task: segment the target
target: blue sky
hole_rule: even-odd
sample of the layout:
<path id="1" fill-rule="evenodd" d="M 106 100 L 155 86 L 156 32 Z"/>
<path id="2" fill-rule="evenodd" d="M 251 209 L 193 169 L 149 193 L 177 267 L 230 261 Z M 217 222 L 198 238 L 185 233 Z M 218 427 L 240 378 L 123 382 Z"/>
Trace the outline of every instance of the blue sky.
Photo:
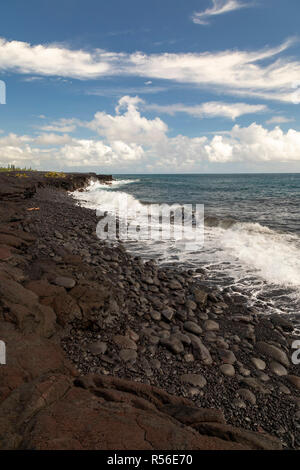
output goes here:
<path id="1" fill-rule="evenodd" d="M 6 85 L 6 104 L 0 104 L 0 164 L 10 163 L 42 169 L 85 170 L 115 173 L 208 172 L 300 172 L 300 74 L 299 27 L 300 3 L 296 0 L 127 0 L 59 0 L 12 0 L 1 5 L 0 64 L 0 78 Z"/>

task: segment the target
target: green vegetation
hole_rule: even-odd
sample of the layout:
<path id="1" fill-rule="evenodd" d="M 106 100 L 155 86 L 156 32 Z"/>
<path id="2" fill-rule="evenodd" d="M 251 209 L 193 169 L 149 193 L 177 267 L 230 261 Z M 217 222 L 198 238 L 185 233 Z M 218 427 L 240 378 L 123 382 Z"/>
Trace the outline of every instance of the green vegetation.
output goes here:
<path id="1" fill-rule="evenodd" d="M 47 172 L 45 175 L 45 177 L 50 178 L 64 178 L 67 176 L 62 172 L 57 172 L 51 171 L 53 172 Z"/>
<path id="2" fill-rule="evenodd" d="M 21 178 L 22 177 L 26 177 L 27 179 L 28 175 L 25 173 L 21 174 L 23 173 L 18 173 L 16 174 L 15 175 L 15 176 Z"/>
<path id="3" fill-rule="evenodd" d="M 7 167 L 0 167 L 0 172 L 4 172 L 19 171 L 35 171 L 37 170 L 33 170 L 30 166 L 29 168 L 23 167 L 25 168 L 17 167 L 14 165 L 7 165 Z"/>

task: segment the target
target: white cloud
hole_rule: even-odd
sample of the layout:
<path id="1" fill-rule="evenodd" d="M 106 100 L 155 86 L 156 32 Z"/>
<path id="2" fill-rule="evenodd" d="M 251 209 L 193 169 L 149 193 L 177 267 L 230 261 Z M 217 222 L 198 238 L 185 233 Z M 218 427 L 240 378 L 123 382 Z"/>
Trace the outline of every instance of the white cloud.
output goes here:
<path id="1" fill-rule="evenodd" d="M 79 120 L 75 119 L 59 119 L 59 120 L 51 122 L 52 123 L 40 126 L 34 126 L 36 127 L 42 131 L 47 132 L 53 132 L 70 133 L 74 132 L 79 122 Z"/>
<path id="2" fill-rule="evenodd" d="M 152 120 L 142 116 L 138 108 L 143 104 L 140 98 L 124 96 L 119 102 L 114 115 L 103 112 L 97 113 L 94 119 L 81 125 L 89 128 L 100 134 L 101 138 L 81 139 L 59 134 L 43 134 L 37 137 L 25 135 L 21 136 L 14 134 L 0 137 L 1 164 L 11 163 L 43 168 L 98 167 L 103 171 L 118 172 L 122 169 L 131 172 L 139 170 L 175 172 L 186 171 L 201 171 L 203 165 L 210 164 L 210 168 L 220 164 L 226 165 L 235 162 L 245 165 L 266 163 L 273 170 L 275 164 L 282 162 L 300 164 L 300 132 L 290 128 L 286 133 L 278 126 L 271 130 L 255 123 L 247 127 L 234 126 L 227 133 L 197 137 L 189 137 L 184 135 L 168 136 L 168 127 L 159 117 Z"/>
<path id="3" fill-rule="evenodd" d="M 122 141 L 131 144 L 149 144 L 153 143 L 153 140 L 158 141 L 164 138 L 168 128 L 166 124 L 158 117 L 152 120 L 142 117 L 138 109 L 138 105 L 144 102 L 138 97 L 125 96 L 120 99 L 116 108 L 116 114 L 115 116 L 100 112 L 96 113 L 93 120 L 87 123 L 86 122 L 86 127 L 95 131 L 101 136 L 106 138 L 109 142 L 114 141 Z M 119 114 L 122 110 L 126 111 L 122 114 Z"/>
<path id="4" fill-rule="evenodd" d="M 87 78 L 94 78 L 111 73 L 109 62 L 113 55 L 104 51 L 96 49 L 93 53 L 86 52 L 82 50 L 71 50 L 56 44 L 31 46 L 31 44 L 19 41 L 7 41 L 0 37 L 0 70 L 11 70 L 19 73 L 28 74 L 35 74 L 48 76 L 58 75 L 62 77 Z M 29 76 L 29 81 L 33 78 Z"/>
<path id="5" fill-rule="evenodd" d="M 76 140 L 74 139 L 71 143 L 66 145 L 61 148 L 58 154 L 60 161 L 63 161 L 66 167 L 71 166 L 84 166 L 89 165 L 93 166 L 100 165 L 108 165 L 114 162 L 114 157 L 111 148 L 103 143 L 102 141 L 89 140 L 85 139 Z"/>
<path id="6" fill-rule="evenodd" d="M 180 54 L 155 54 L 148 56 L 139 52 L 131 56 L 131 63 L 127 70 L 136 75 L 159 79 L 165 79 L 183 83 L 188 83 L 208 88 L 214 91 L 222 91 L 222 93 L 253 95 L 261 96 L 267 99 L 275 99 L 293 102 L 295 95 L 294 83 L 300 75 L 300 62 L 283 59 L 272 60 L 275 56 L 284 51 L 292 44 L 293 40 L 289 40 L 275 48 L 267 48 L 253 52 L 236 50 L 232 51 Z M 269 59 L 267 64 L 263 65 L 261 61 Z"/>
<path id="7" fill-rule="evenodd" d="M 71 137 L 70 136 L 66 134 L 60 135 L 53 133 L 45 133 L 38 136 L 34 139 L 35 143 L 39 145 L 52 146 L 54 145 L 57 146 L 64 144 L 65 144 L 71 141 Z"/>
<path id="8" fill-rule="evenodd" d="M 208 102 L 198 105 L 190 106 L 182 104 L 163 105 L 151 104 L 144 105 L 146 109 L 168 114 L 173 115 L 180 112 L 182 113 L 186 113 L 192 116 L 201 118 L 206 117 L 225 117 L 234 120 L 240 116 L 247 114 L 262 112 L 268 110 L 267 106 L 259 104 L 257 105 L 253 105 L 245 103 L 233 103 L 217 102 Z"/>
<path id="9" fill-rule="evenodd" d="M 290 128 L 285 134 L 278 126 L 273 130 L 269 131 L 260 125 L 254 123 L 244 129 L 238 126 L 234 126 L 230 134 L 229 140 L 233 150 L 233 156 L 235 161 L 251 160 L 254 161 L 279 161 L 283 162 L 296 161 L 300 161 L 300 132 Z"/>
<path id="10" fill-rule="evenodd" d="M 33 138 L 27 135 L 20 136 L 14 133 L 9 133 L 9 134 L 5 136 L 0 138 L 0 146 L 16 146 L 25 144 L 33 141 Z"/>
<path id="11" fill-rule="evenodd" d="M 200 12 L 194 12 L 192 19 L 194 23 L 198 24 L 205 25 L 209 24 L 208 19 L 213 16 L 219 15 L 252 6 L 248 3 L 243 3 L 238 0 L 212 0 L 212 7 L 208 8 L 204 11 Z"/>
<path id="12" fill-rule="evenodd" d="M 132 54 L 109 52 L 100 49 L 96 49 L 91 52 L 80 50 L 71 50 L 64 46 L 55 44 L 34 46 L 20 41 L 8 41 L 0 38 L 0 70 L 26 74 L 35 74 L 43 76 L 56 76 L 83 79 L 93 79 L 111 76 L 132 76 L 141 77 L 150 81 L 154 79 L 162 79 L 182 83 L 186 83 L 208 88 L 213 91 L 236 95 L 255 96 L 267 99 L 284 101 L 294 103 L 297 90 L 292 86 L 299 81 L 300 73 L 300 61 L 287 58 L 276 58 L 277 55 L 287 50 L 295 41 L 287 40 L 277 47 L 253 51 L 227 50 L 219 52 L 144 54 L 138 51 Z"/>
<path id="13" fill-rule="evenodd" d="M 279 116 L 274 116 L 268 120 L 267 119 L 266 124 L 270 125 L 271 124 L 281 124 L 295 121 L 295 119 L 293 118 L 286 118 L 288 117 L 277 115 Z"/>

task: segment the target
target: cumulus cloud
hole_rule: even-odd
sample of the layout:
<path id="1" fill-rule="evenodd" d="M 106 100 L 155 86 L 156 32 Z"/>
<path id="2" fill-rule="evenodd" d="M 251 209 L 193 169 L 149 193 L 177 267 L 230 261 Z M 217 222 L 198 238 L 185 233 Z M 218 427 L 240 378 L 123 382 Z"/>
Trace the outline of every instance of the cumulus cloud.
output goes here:
<path id="1" fill-rule="evenodd" d="M 277 47 L 270 47 L 255 51 L 228 50 L 216 52 L 145 54 L 141 52 L 136 52 L 132 54 L 109 52 L 97 48 L 90 52 L 81 50 L 71 50 L 65 46 L 56 44 L 44 45 L 33 45 L 19 41 L 8 41 L 0 38 L 0 71 L 9 71 L 25 74 L 45 76 L 56 76 L 83 79 L 93 79 L 111 76 L 136 76 L 147 80 L 160 79 L 204 87 L 214 91 L 237 95 L 257 96 L 266 99 L 285 101 L 294 103 L 296 90 L 292 86 L 299 81 L 300 71 L 300 61 L 287 58 L 276 58 L 276 56 L 285 51 L 295 42 L 291 39 L 284 42 Z"/>
<path id="2" fill-rule="evenodd" d="M 38 136 L 34 139 L 34 142 L 39 145 L 52 146 L 57 146 L 68 143 L 71 139 L 69 135 L 67 134 L 60 135 L 53 133 L 45 133 Z"/>
<path id="3" fill-rule="evenodd" d="M 227 13 L 244 8 L 252 6 L 251 4 L 243 3 L 238 0 L 212 0 L 212 6 L 204 11 L 200 12 L 194 12 L 192 19 L 194 23 L 198 24 L 205 25 L 209 24 L 208 18 L 219 15 Z"/>
<path id="4" fill-rule="evenodd" d="M 143 103 L 140 98 L 125 96 L 118 102 L 114 115 L 103 112 L 97 113 L 91 121 L 80 124 L 99 134 L 99 138 L 79 139 L 71 136 L 52 133 L 35 136 L 8 134 L 0 137 L 1 164 L 13 163 L 41 168 L 70 167 L 89 167 L 93 166 L 117 173 L 122 169 L 134 172 L 138 169 L 152 171 L 200 171 L 204 164 L 216 165 L 237 162 L 244 164 L 251 163 L 268 163 L 273 170 L 274 163 L 283 162 L 300 162 L 300 132 L 290 128 L 286 133 L 278 126 L 271 130 L 255 123 L 247 127 L 236 125 L 229 131 L 210 136 L 192 137 L 181 135 L 169 137 L 167 125 L 160 118 L 150 119 L 142 116 L 139 108 Z"/>
<path id="5" fill-rule="evenodd" d="M 270 125 L 271 124 L 280 124 L 285 123 L 292 122 L 296 119 L 292 118 L 286 118 L 288 117 L 277 115 L 279 116 L 274 116 L 268 120 L 267 119 L 266 124 Z"/>
<path id="6" fill-rule="evenodd" d="M 154 141 L 160 141 L 165 138 L 165 135 L 168 130 L 168 126 L 158 117 L 152 120 L 150 120 L 145 117 L 141 116 L 138 106 L 144 102 L 138 97 L 125 96 L 120 99 L 116 108 L 116 115 L 112 115 L 101 112 L 96 113 L 92 121 L 86 123 L 86 127 L 95 131 L 101 136 L 106 138 L 109 142 L 118 141 L 122 141 L 127 143 L 146 144 L 150 144 Z M 124 111 L 123 115 L 120 111 Z"/>
<path id="7" fill-rule="evenodd" d="M 182 104 L 163 105 L 151 104 L 147 104 L 145 107 L 146 109 L 168 114 L 173 116 L 177 113 L 185 113 L 197 118 L 212 117 L 225 117 L 234 120 L 242 115 L 261 112 L 268 110 L 267 106 L 261 104 L 255 105 L 244 103 L 233 103 L 217 102 L 213 101 L 200 104 L 200 105 L 189 106 Z"/>

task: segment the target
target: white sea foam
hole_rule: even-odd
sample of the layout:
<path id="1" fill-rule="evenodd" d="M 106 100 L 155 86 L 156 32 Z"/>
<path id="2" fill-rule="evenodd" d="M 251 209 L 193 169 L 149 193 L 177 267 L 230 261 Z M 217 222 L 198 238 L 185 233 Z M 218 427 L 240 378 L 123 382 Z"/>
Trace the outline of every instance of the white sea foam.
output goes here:
<path id="1" fill-rule="evenodd" d="M 138 211 L 144 206 L 134 197 L 124 192 L 118 191 L 110 191 L 110 186 L 98 183 L 92 181 L 85 191 L 76 191 L 72 193 L 75 198 L 80 201 L 80 204 L 85 207 L 92 209 L 100 209 L 103 211 L 114 211 L 120 199 L 124 198 L 124 200 L 127 199 L 128 209 L 132 211 L 134 210 Z"/>
<path id="2" fill-rule="evenodd" d="M 137 234 L 140 230 L 136 231 L 136 226 L 147 228 L 143 232 L 143 239 L 150 237 L 150 229 L 151 231 L 151 239 L 156 241 L 160 239 L 167 239 L 171 238 L 178 243 L 179 238 L 182 243 L 189 243 L 190 248 L 195 241 L 199 244 L 203 245 L 203 212 L 201 204 L 197 208 L 197 212 L 193 213 L 189 211 L 193 207 L 185 206 L 184 230 L 182 230 L 182 206 L 178 204 L 173 205 L 172 209 L 174 217 L 174 223 L 170 223 L 169 205 L 165 205 L 165 209 L 163 223 L 159 219 L 160 213 L 156 205 L 151 206 L 147 204 L 143 204 L 133 196 L 121 191 L 110 191 L 93 181 L 85 191 L 77 191 L 72 194 L 80 203 L 84 207 L 97 210 L 99 216 L 107 212 L 116 215 L 121 218 L 126 216 L 126 221 L 130 223 L 130 234 L 129 238 L 133 239 L 138 238 Z M 151 230 L 149 227 L 149 217 L 151 213 Z M 195 220 L 198 220 L 197 231 L 195 227 Z M 163 212 L 163 207 L 161 204 L 159 210 Z"/>
<path id="3" fill-rule="evenodd" d="M 85 189 L 88 191 L 93 191 L 99 189 L 104 189 L 106 190 L 113 189 L 130 184 L 135 183 L 141 181 L 138 179 L 126 179 L 112 180 L 111 182 L 107 183 L 101 183 L 97 180 L 95 179 L 91 179 L 89 184 L 87 188 Z"/>
<path id="4" fill-rule="evenodd" d="M 265 285 L 297 288 L 292 295 L 297 298 L 300 294 L 300 238 L 296 235 L 278 232 L 258 223 L 247 223 L 232 221 L 228 223 L 218 222 L 211 224 L 210 222 L 205 229 L 205 240 L 204 247 L 194 245 L 188 246 L 184 243 L 174 243 L 167 240 L 159 242 L 156 240 L 142 241 L 134 245 L 132 250 L 150 256 L 160 258 L 164 263 L 173 261 L 182 264 L 188 264 L 195 267 L 201 265 L 210 267 L 214 273 L 231 277 L 238 286 L 240 282 L 247 287 L 247 276 L 254 296 L 260 293 L 260 288 L 267 289 Z M 113 211 L 119 198 L 126 198 L 129 211 L 133 214 L 145 207 L 140 201 L 133 196 L 121 191 L 110 191 L 106 185 L 101 185 L 97 182 L 92 182 L 86 191 L 73 193 L 83 206 L 104 211 Z M 128 184 L 134 180 L 118 180 L 118 185 Z M 257 291 L 255 294 L 253 275 L 257 280 Z"/>
<path id="5" fill-rule="evenodd" d="M 254 270 L 264 279 L 268 282 L 278 284 L 284 286 L 300 286 L 300 239 L 296 236 L 283 233 L 279 233 L 257 223 L 237 223 L 230 228 L 221 232 L 219 237 L 220 247 L 224 249 L 224 253 L 236 258 L 245 266 Z"/>

